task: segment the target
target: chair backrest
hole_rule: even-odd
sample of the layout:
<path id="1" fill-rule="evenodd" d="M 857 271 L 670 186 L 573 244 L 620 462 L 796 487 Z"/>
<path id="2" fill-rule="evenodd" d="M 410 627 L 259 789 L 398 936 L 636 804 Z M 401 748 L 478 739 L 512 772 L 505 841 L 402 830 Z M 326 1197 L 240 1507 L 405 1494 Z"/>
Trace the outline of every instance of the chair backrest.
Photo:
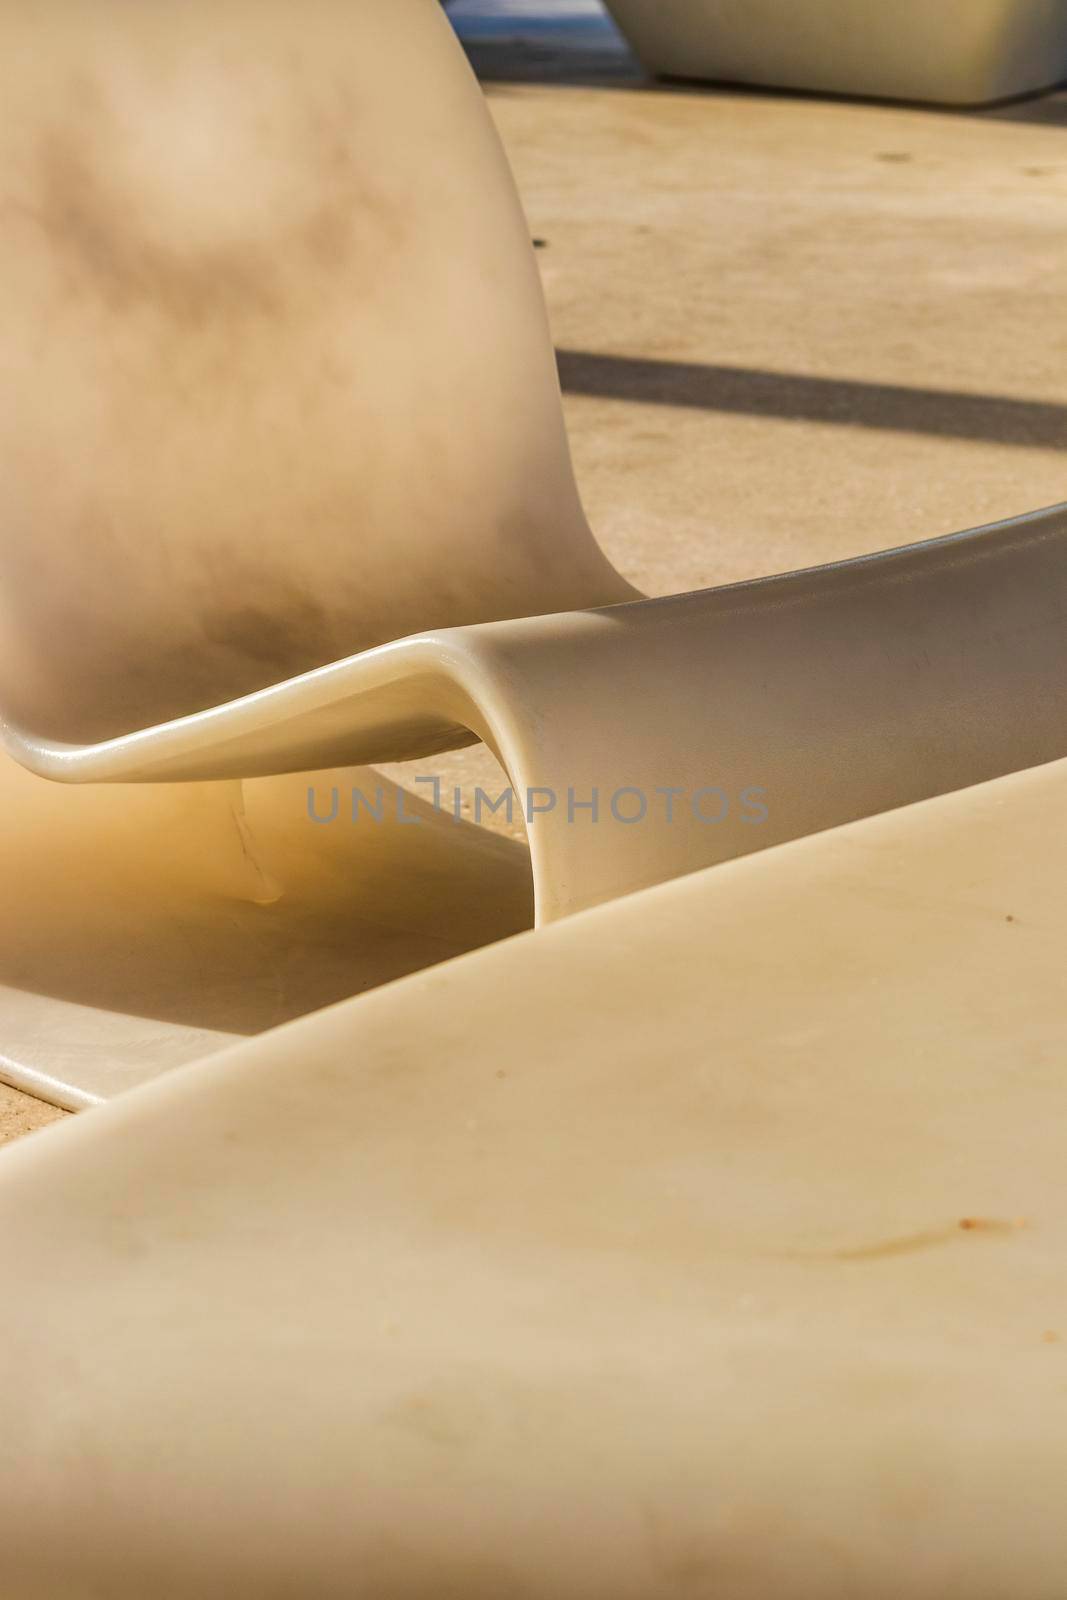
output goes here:
<path id="1" fill-rule="evenodd" d="M 610 602 L 629 593 L 590 536 L 574 487 L 536 262 L 505 159 L 477 86 L 435 0 L 185 0 L 45 0 L 0 8 L 0 707 L 11 722 L 57 739 L 101 739 L 208 706 L 418 629 Z"/>

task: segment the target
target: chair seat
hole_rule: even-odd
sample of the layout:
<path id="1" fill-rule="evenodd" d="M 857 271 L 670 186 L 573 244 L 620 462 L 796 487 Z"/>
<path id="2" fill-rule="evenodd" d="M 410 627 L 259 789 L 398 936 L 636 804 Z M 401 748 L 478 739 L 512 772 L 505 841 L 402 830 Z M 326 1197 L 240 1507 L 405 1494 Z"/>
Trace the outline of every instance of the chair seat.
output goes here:
<path id="1" fill-rule="evenodd" d="M 1061 762 L 782 846 L 642 893 L 391 985 L 186 1069 L 0 1154 L 0 1281 L 15 1286 L 0 1322 L 0 1358 L 11 1373 L 0 1437 L 0 1581 L 22 1600 L 282 1597 L 392 1600 L 419 1594 L 675 1597 L 679 1592 L 915 1599 L 967 1590 L 994 1600 L 1054 1600 L 1063 1591 L 1067 1215 L 1061 1148 L 1067 1093 L 1062 1066 L 1066 764 Z"/>
<path id="2" fill-rule="evenodd" d="M 47 782 L 0 756 L 0 802 L 6 823 L 0 840 L 0 875 L 9 912 L 0 923 L 0 1079 L 70 1109 L 82 1109 L 181 1065 L 368 989 L 529 927 L 533 917 L 529 857 L 523 845 L 459 821 L 365 769 L 223 783 L 66 786 Z M 328 826 L 332 791 L 340 798 Z"/>

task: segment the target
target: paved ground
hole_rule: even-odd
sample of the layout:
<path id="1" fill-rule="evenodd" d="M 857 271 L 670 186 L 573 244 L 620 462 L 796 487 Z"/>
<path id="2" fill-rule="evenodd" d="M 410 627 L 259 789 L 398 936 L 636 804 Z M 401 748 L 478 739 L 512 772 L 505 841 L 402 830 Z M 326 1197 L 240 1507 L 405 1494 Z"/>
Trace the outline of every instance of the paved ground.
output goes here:
<path id="1" fill-rule="evenodd" d="M 55 1108 L 19 1093 L 0 1082 L 0 1145 L 60 1118 L 64 1114 Z"/>
<path id="2" fill-rule="evenodd" d="M 655 592 L 725 581 L 890 545 L 1067 499 L 1067 96 L 1056 96 L 989 113 L 959 114 L 744 92 L 678 90 L 625 80 L 616 35 L 588 1 L 458 0 L 452 15 L 486 78 L 490 104 L 512 160 L 540 252 L 579 479 L 597 533 L 627 575 Z M 565 38 L 569 26 L 576 41 L 569 56 L 576 78 L 586 78 L 598 37 L 611 69 L 594 87 L 560 82 L 568 52 L 558 41 L 546 66 L 558 80 L 548 87 L 528 81 L 550 38 Z M 507 44 L 484 18 L 490 11 L 511 13 Z"/>
<path id="3" fill-rule="evenodd" d="M 969 114 L 726 91 L 666 88 L 647 83 L 592 0 L 456 0 L 450 12 L 480 73 L 523 194 L 539 256 L 557 346 L 578 478 L 596 533 L 624 573 L 653 594 L 709 585 L 888 547 L 1067 499 L 1067 95 Z M 52 1114 L 0 1090 L 0 1139 Z M 417 766 L 487 782 L 492 764 L 479 752 Z"/>

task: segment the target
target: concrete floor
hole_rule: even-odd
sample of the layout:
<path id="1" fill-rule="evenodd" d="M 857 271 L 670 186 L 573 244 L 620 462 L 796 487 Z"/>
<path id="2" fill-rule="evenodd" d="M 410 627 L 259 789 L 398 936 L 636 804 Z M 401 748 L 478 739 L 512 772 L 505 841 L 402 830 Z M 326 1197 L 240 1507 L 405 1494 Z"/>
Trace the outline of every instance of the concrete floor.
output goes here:
<path id="1" fill-rule="evenodd" d="M 598 84 L 564 82 L 559 49 L 547 67 L 558 80 L 549 86 L 528 81 L 543 48 L 536 30 L 516 26 L 508 49 L 465 26 L 537 237 L 579 482 L 597 535 L 628 576 L 652 592 L 723 582 L 878 549 L 1067 499 L 1067 95 L 992 111 L 966 114 L 724 90 L 698 91 L 627 82 L 614 64 Z M 589 78 L 587 52 L 574 51 L 575 76 Z"/>
<path id="2" fill-rule="evenodd" d="M 617 566 L 650 594 L 670 593 L 827 561 L 951 531 L 1067 499 L 1067 94 L 985 112 L 960 113 L 647 83 L 591 0 L 457 0 L 450 12 L 480 73 L 523 196 L 544 277 L 578 479 L 594 529 Z M 54 1117 L 52 1110 L 0 1089 L 0 1141 Z M 473 783 L 496 776 L 485 752 L 466 752 L 411 768 Z"/>
<path id="3" fill-rule="evenodd" d="M 65 1113 L 17 1091 L 0 1082 L 0 1146 L 62 1117 Z"/>

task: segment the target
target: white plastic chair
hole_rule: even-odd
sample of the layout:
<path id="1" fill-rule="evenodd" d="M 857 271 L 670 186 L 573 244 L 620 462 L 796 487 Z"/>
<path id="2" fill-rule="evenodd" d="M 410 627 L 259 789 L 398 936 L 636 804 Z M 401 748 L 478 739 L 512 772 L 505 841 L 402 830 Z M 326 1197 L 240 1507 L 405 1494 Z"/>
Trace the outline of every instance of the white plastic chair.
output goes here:
<path id="1" fill-rule="evenodd" d="M 10 196 L 0 212 L 0 340 L 7 376 L 0 442 L 6 525 L 0 556 L 0 693 L 8 751 L 38 777 L 109 788 L 64 801 L 16 776 L 7 847 L 26 907 L 9 931 L 0 1020 L 0 1069 L 11 1082 L 75 1105 L 393 974 L 524 926 L 515 851 L 473 833 L 449 866 L 450 819 L 430 818 L 433 847 L 392 823 L 372 845 L 313 829 L 290 774 L 426 755 L 484 738 L 528 808 L 536 913 L 542 923 L 705 865 L 1065 754 L 1067 516 L 1062 509 L 832 567 L 691 595 L 644 601 L 612 568 L 590 534 L 574 488 L 537 269 L 504 157 L 447 21 L 428 0 L 321 0 L 298 11 L 279 1 L 132 11 L 117 1 L 0 15 L 0 164 Z M 382 963 L 376 930 L 396 924 L 396 896 L 440 907 L 395 961 Z M 467 926 L 442 938 L 447 905 Z"/>

